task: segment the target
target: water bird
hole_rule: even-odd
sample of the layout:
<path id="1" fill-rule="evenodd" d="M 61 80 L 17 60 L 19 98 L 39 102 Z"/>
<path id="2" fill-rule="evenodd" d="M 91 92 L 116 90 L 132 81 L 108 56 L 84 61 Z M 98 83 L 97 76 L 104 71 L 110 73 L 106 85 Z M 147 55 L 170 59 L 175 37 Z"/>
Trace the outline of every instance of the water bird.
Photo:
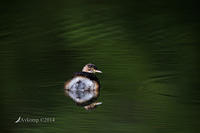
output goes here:
<path id="1" fill-rule="evenodd" d="M 73 75 L 72 79 L 65 82 L 64 89 L 65 94 L 68 96 L 78 105 L 85 106 L 83 107 L 87 110 L 93 109 L 98 105 L 103 104 L 100 102 L 95 102 L 97 99 L 99 95 L 100 91 L 100 83 L 98 79 L 95 74 L 96 73 L 102 73 L 101 71 L 97 69 L 97 67 L 93 64 L 89 63 L 84 66 L 81 72 L 77 72 Z"/>

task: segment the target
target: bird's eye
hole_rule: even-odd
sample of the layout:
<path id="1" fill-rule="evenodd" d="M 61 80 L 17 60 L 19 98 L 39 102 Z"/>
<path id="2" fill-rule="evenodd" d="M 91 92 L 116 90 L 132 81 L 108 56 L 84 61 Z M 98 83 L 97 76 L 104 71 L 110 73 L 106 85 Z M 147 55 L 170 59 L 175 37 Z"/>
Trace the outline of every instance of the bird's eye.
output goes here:
<path id="1" fill-rule="evenodd" d="M 91 68 L 92 66 L 93 65 L 88 65 L 88 68 Z"/>

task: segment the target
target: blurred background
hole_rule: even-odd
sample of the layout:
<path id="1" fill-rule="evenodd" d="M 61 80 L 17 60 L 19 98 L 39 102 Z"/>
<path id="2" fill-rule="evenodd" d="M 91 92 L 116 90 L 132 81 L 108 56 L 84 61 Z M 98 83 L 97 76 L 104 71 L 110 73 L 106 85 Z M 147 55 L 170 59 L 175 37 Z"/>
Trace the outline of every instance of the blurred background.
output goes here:
<path id="1" fill-rule="evenodd" d="M 1 86 L 0 93 L 1 118 L 0 123 L 2 132 L 25 133 L 47 132 L 72 133 L 101 133 L 103 132 L 114 133 L 195 133 L 200 132 L 200 91 L 199 72 L 200 64 L 198 63 L 199 57 L 199 26 L 200 18 L 196 1 L 186 1 L 174 0 L 162 1 L 156 0 L 152 1 L 138 0 L 80 0 L 72 1 L 68 0 L 56 1 L 28 1 L 22 0 L 16 1 L 11 1 L 1 2 L 0 7 L 0 79 Z M 93 63 L 104 73 L 97 75 L 101 82 L 102 87 L 98 101 L 104 103 L 93 111 L 87 111 L 80 107 L 75 105 L 72 100 L 64 95 L 64 82 L 72 77 L 73 73 L 81 70 L 83 66 L 88 63 Z M 44 117 L 55 118 L 55 122 L 39 123 L 13 123 L 20 117 L 27 118 L 40 118 Z"/>

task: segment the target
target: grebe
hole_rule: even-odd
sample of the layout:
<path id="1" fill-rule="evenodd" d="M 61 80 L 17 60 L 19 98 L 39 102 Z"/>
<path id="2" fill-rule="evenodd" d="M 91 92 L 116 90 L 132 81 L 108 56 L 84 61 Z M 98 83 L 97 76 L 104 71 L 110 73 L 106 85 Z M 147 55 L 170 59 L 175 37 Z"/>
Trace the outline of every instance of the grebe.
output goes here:
<path id="1" fill-rule="evenodd" d="M 101 71 L 97 69 L 97 67 L 93 64 L 87 64 L 83 67 L 82 72 L 76 72 L 71 80 L 67 81 L 64 86 L 65 94 L 71 98 L 73 99 L 73 101 L 79 105 L 82 105 L 87 110 L 95 108 L 98 105 L 103 104 L 100 102 L 95 102 L 97 99 L 99 95 L 100 89 L 100 83 L 98 79 L 95 74 L 96 73 L 102 73 Z"/>

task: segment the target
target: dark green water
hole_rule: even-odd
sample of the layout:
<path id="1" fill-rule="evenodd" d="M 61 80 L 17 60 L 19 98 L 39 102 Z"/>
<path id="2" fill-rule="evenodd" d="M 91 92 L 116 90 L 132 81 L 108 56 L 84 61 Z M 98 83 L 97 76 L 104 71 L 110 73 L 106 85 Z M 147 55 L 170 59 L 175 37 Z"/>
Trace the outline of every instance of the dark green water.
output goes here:
<path id="1" fill-rule="evenodd" d="M 124 132 L 137 133 L 196 133 L 200 132 L 200 93 L 199 70 L 200 66 L 198 62 L 199 58 L 199 45 L 200 41 L 199 37 L 199 15 L 197 5 L 194 1 L 146 1 L 142 0 L 138 1 L 134 0 L 130 1 L 87 0 L 83 1 L 59 1 L 55 2 L 49 1 L 42 2 L 16 1 L 1 2 L 0 7 L 0 75 L 1 87 L 0 92 L 1 118 L 0 123 L 2 132 L 25 133 L 29 132 L 34 133 L 38 132 L 77 133 L 100 133 L 104 132 L 113 133 Z M 98 75 L 102 85 L 99 101 L 104 103 L 96 109 L 91 111 L 87 111 L 80 107 L 75 105 L 72 100 L 64 95 L 63 86 L 65 81 L 71 78 L 73 73 L 81 70 L 84 65 L 90 62 L 96 64 L 103 73 Z M 20 116 L 23 118 L 37 119 L 42 118 L 55 118 L 54 122 L 40 122 L 36 123 L 26 122 L 14 123 Z"/>

